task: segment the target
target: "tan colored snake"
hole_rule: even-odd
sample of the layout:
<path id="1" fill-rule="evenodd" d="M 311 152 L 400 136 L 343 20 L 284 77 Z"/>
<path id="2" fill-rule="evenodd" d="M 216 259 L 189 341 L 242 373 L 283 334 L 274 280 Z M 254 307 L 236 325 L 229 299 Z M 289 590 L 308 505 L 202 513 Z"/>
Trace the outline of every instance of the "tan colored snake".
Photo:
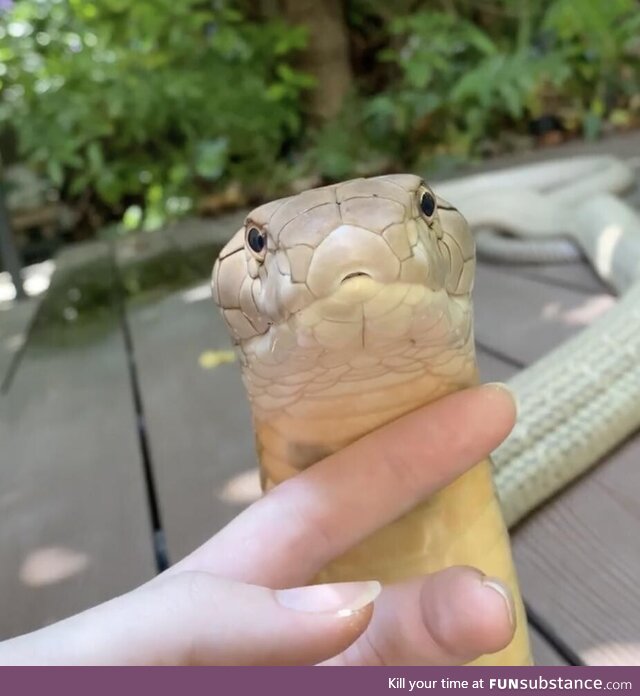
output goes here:
<path id="1" fill-rule="evenodd" d="M 355 180 L 302 193 L 257 207 L 220 254 L 213 271 L 213 290 L 237 349 L 253 415 L 264 488 L 271 487 L 385 423 L 446 394 L 478 382 L 473 339 L 471 295 L 475 263 L 474 241 L 464 217 L 414 175 L 392 175 Z M 510 553 L 509 542 L 487 459 L 450 486 L 340 558 L 322 573 L 323 582 L 371 578 L 391 582 L 457 564 L 469 564 L 510 584 L 516 600 L 518 630 L 509 648 L 480 660 L 477 664 L 529 664 L 530 658 L 525 618 Z"/>

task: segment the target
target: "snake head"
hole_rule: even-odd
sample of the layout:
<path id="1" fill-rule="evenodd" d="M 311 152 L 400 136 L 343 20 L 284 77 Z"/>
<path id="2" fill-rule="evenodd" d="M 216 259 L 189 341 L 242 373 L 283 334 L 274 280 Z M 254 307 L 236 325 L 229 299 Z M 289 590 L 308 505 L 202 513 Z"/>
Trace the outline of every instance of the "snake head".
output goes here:
<path id="1" fill-rule="evenodd" d="M 332 295 L 349 280 L 370 279 L 382 284 L 399 283 L 417 284 L 459 296 L 471 292 L 474 267 L 473 238 L 463 217 L 453 206 L 437 196 L 419 177 L 411 175 L 389 175 L 350 181 L 309 191 L 262 205 L 248 214 L 244 225 L 222 251 L 214 267 L 212 284 L 215 301 L 221 308 L 235 338 L 241 340 L 263 333 L 273 324 L 282 321 L 315 301 Z"/>
<path id="2" fill-rule="evenodd" d="M 248 214 L 244 225 L 223 249 L 212 271 L 213 292 L 238 350 L 244 380 L 256 415 L 305 401 L 309 407 L 320 395 L 357 394 L 362 380 L 376 380 L 405 389 L 417 375 L 429 375 L 429 394 L 452 388 L 456 384 L 468 384 L 475 368 L 470 297 L 474 266 L 474 242 L 464 217 L 452 206 L 440 198 L 416 175 L 401 174 L 349 181 L 312 190 L 260 206 Z"/>

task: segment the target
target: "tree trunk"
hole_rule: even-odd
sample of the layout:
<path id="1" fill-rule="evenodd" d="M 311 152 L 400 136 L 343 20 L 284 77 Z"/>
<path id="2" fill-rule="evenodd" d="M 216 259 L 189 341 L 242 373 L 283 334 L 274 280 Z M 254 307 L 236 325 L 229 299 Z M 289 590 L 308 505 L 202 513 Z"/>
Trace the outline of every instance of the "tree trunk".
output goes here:
<path id="1" fill-rule="evenodd" d="M 317 82 L 309 101 L 308 110 L 310 117 L 317 121 L 325 121 L 337 115 L 343 105 L 345 97 L 353 85 L 353 75 L 349 52 L 349 34 L 345 19 L 343 0 L 282 0 L 282 7 L 286 20 L 292 24 L 306 26 L 308 33 L 308 42 L 299 67 L 314 76 Z"/>

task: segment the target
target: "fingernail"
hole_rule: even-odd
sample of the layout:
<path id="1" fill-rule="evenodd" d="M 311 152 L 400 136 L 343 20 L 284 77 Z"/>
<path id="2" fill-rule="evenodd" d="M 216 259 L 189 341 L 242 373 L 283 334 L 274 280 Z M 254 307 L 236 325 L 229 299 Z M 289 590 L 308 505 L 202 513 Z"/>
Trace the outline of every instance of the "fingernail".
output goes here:
<path id="1" fill-rule="evenodd" d="M 487 587 L 499 594 L 503 600 L 506 606 L 511 627 L 514 628 L 516 623 L 514 604 L 512 595 L 508 587 L 499 580 L 493 577 L 486 576 L 482 578 L 482 585 Z"/>
<path id="2" fill-rule="evenodd" d="M 510 387 L 506 384 L 502 382 L 490 382 L 482 385 L 487 388 L 494 389 L 507 393 L 511 398 L 517 411 L 518 405 L 517 398 L 515 394 Z"/>
<path id="3" fill-rule="evenodd" d="M 381 584 L 376 581 L 368 581 L 364 582 L 338 583 L 316 585 L 275 591 L 276 600 L 284 607 L 292 610 L 310 613 L 335 613 L 341 616 L 348 616 L 360 610 L 372 602 L 380 594 Z"/>

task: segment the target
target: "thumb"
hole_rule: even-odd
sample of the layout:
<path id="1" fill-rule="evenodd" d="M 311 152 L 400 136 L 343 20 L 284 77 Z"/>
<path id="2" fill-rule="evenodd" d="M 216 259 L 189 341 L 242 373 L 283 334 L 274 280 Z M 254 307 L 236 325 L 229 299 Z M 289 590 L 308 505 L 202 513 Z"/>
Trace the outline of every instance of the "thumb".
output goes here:
<path id="1" fill-rule="evenodd" d="M 274 590 L 221 578 L 202 572 L 183 572 L 170 576 L 162 576 L 132 592 L 50 627 L 0 646 L 0 664 L 100 664 L 279 665 L 314 664 L 342 652 L 365 630 L 372 616 L 372 602 L 381 590 L 378 582 L 339 583 L 280 590 Z"/>

